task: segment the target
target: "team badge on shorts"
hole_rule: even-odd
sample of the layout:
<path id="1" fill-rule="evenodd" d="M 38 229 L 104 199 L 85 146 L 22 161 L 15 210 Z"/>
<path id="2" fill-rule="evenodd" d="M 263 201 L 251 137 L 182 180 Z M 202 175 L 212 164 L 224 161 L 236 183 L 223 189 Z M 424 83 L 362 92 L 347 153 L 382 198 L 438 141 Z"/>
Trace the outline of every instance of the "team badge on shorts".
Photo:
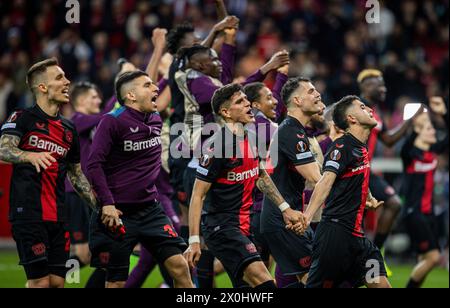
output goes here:
<path id="1" fill-rule="evenodd" d="M 251 244 L 247 244 L 246 246 L 246 250 L 250 253 L 257 253 L 257 249 L 255 245 L 252 242 Z"/>

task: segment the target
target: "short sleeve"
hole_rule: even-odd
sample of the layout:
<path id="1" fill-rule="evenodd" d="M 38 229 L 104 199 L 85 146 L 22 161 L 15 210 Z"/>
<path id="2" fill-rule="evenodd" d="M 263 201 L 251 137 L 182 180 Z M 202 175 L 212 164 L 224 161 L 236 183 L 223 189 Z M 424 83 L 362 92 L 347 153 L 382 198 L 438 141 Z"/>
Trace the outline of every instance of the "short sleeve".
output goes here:
<path id="1" fill-rule="evenodd" d="M 196 178 L 209 183 L 213 183 L 219 176 L 223 168 L 224 162 L 224 158 L 218 158 L 214 157 L 213 150 L 210 150 L 203 154 L 200 160 L 199 165 L 197 169 Z"/>
<path id="2" fill-rule="evenodd" d="M 340 175 L 345 171 L 347 167 L 351 162 L 352 153 L 351 152 L 351 145 L 344 145 L 344 140 L 339 140 L 332 144 L 329 150 L 324 158 L 323 172 L 329 171 L 334 173 Z"/>
<path id="3" fill-rule="evenodd" d="M 285 129 L 279 130 L 279 133 L 276 138 L 278 138 L 279 151 L 285 154 L 292 163 L 296 166 L 304 165 L 315 162 L 314 154 L 311 152 L 309 140 L 304 132 L 298 133 L 290 131 L 285 126 Z"/>
<path id="4" fill-rule="evenodd" d="M 1 127 L 1 135 L 5 135 L 5 134 L 17 136 L 21 138 L 26 132 L 26 122 L 25 118 L 24 113 L 23 111 L 15 111 L 10 115 L 8 119 Z"/>

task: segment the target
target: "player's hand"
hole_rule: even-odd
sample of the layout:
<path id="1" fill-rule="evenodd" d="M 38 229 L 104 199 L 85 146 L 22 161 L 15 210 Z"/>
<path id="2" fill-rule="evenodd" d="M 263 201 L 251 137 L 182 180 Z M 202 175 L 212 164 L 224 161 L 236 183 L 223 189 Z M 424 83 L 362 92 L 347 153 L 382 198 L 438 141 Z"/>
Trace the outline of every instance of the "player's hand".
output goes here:
<path id="1" fill-rule="evenodd" d="M 372 197 L 372 199 L 368 200 L 366 200 L 366 209 L 370 210 L 375 211 L 380 207 L 384 205 L 384 201 L 379 201 Z"/>
<path id="2" fill-rule="evenodd" d="M 434 96 L 429 99 L 429 105 L 432 111 L 436 114 L 441 116 L 445 116 L 447 113 L 447 108 L 443 98 L 442 97 Z"/>
<path id="3" fill-rule="evenodd" d="M 166 40 L 167 30 L 163 28 L 156 28 L 153 30 L 152 37 L 152 42 L 154 47 L 158 46 L 164 48 L 166 45 Z"/>
<path id="4" fill-rule="evenodd" d="M 287 65 L 290 63 L 289 54 L 286 50 L 284 50 L 274 54 L 270 60 L 261 68 L 261 71 L 264 75 L 268 73 L 273 70 L 276 70 Z"/>
<path id="5" fill-rule="evenodd" d="M 310 224 L 305 220 L 297 223 L 287 228 L 287 229 L 292 231 L 299 235 L 303 235 L 306 231 L 308 228 Z"/>
<path id="6" fill-rule="evenodd" d="M 300 223 L 302 226 L 306 225 L 306 219 L 303 213 L 302 212 L 290 209 L 288 209 L 282 213 L 283 219 L 286 225 L 286 229 L 292 230 L 293 226 Z"/>
<path id="7" fill-rule="evenodd" d="M 238 17 L 234 16 L 228 16 L 214 26 L 214 30 L 215 32 L 219 32 L 228 29 L 238 29 L 240 20 L 239 19 Z"/>
<path id="8" fill-rule="evenodd" d="M 121 226 L 122 225 L 121 221 L 119 217 L 124 214 L 121 211 L 117 210 L 115 206 L 113 205 L 107 205 L 102 208 L 102 212 L 101 219 L 103 224 L 111 230 L 113 230 Z"/>
<path id="9" fill-rule="evenodd" d="M 35 167 L 37 172 L 40 173 L 42 168 L 42 170 L 45 170 L 57 161 L 56 160 L 49 152 L 41 152 L 39 153 L 28 153 L 25 158 L 25 159 Z"/>
<path id="10" fill-rule="evenodd" d="M 188 263 L 190 268 L 193 269 L 196 267 L 199 261 L 201 254 L 201 247 L 200 243 L 192 243 L 194 244 L 190 244 L 188 248 L 184 253 L 183 255 L 186 260 Z"/>

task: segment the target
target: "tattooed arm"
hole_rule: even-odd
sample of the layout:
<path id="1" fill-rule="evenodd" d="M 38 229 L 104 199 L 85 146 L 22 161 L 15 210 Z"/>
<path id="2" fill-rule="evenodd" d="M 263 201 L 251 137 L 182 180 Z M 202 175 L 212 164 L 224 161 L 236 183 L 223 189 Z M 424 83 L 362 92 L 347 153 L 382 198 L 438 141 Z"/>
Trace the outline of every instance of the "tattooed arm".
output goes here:
<path id="1" fill-rule="evenodd" d="M 306 221 L 303 214 L 299 211 L 293 210 L 285 201 L 281 194 L 264 168 L 262 164 L 260 166 L 260 175 L 258 179 L 256 184 L 260 191 L 264 193 L 270 200 L 273 204 L 277 205 L 282 212 L 283 218 L 286 224 L 289 229 L 294 225 L 300 223 L 306 225 Z"/>
<path id="2" fill-rule="evenodd" d="M 40 153 L 23 151 L 18 148 L 20 142 L 20 138 L 18 136 L 5 134 L 0 138 L 0 160 L 14 164 L 20 164 L 29 163 L 33 165 L 38 173 L 41 171 L 41 168 L 45 170 L 53 164 L 57 160 L 48 152 L 38 152 Z"/>
<path id="3" fill-rule="evenodd" d="M 97 210 L 97 201 L 90 184 L 86 177 L 83 173 L 81 168 L 81 164 L 68 164 L 68 171 L 67 175 L 75 190 L 88 204 L 93 210 Z"/>

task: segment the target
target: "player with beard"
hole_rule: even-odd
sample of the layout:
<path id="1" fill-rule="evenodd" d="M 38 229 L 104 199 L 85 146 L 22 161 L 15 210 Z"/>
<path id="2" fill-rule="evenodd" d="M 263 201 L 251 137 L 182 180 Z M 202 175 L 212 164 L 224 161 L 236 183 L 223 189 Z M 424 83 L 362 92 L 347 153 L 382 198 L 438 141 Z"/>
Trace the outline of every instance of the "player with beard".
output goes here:
<path id="1" fill-rule="evenodd" d="M 351 286 L 357 286 L 364 284 L 369 287 L 386 288 L 390 287 L 385 271 L 383 258 L 378 248 L 365 237 L 362 227 L 363 216 L 367 201 L 371 201 L 369 190 L 370 163 L 368 149 L 366 144 L 372 129 L 376 127 L 377 121 L 373 115 L 372 110 L 368 107 L 357 96 L 346 96 L 334 106 L 333 119 L 337 126 L 346 129 L 346 134 L 334 142 L 326 155 L 321 179 L 315 186 L 309 206 L 305 213 L 309 225 L 318 210 L 325 202 L 322 219 L 318 226 L 314 239 L 312 263 L 307 285 L 308 288 L 332 288 L 339 287 L 346 283 Z"/>
<path id="2" fill-rule="evenodd" d="M 377 122 L 377 126 L 372 130 L 367 143 L 369 154 L 369 159 L 371 162 L 379 139 L 386 147 L 392 147 L 403 138 L 411 126 L 412 120 L 406 121 L 396 128 L 388 132 L 379 109 L 386 99 L 387 88 L 386 88 L 382 73 L 377 70 L 369 69 L 361 72 L 357 78 L 361 93 L 361 98 L 366 105 L 373 110 L 373 115 Z M 392 187 L 379 175 L 371 172 L 370 177 L 370 189 L 376 199 L 384 202 L 384 206 L 378 219 L 378 223 L 374 243 L 378 248 L 382 248 L 393 226 L 401 208 L 401 200 Z"/>
<path id="3" fill-rule="evenodd" d="M 97 129 L 88 163 L 88 171 L 102 208 L 101 212 L 94 215 L 91 221 L 91 237 L 90 246 L 92 253 L 92 265 L 107 269 L 107 288 L 123 288 L 128 277 L 130 255 L 135 245 L 139 242 L 167 269 L 174 282 L 174 286 L 185 288 L 193 287 L 188 266 L 182 255 L 186 245 L 176 232 L 157 199 L 158 195 L 155 184 L 161 165 L 161 136 L 162 120 L 157 111 L 156 101 L 158 96 L 158 89 L 145 72 L 138 71 L 121 74 L 116 83 L 116 97 L 123 107 L 104 116 Z"/>
<path id="4" fill-rule="evenodd" d="M 280 125 L 274 137 L 269 150 L 270 158 L 268 162 L 268 169 L 272 179 L 280 192 L 293 209 L 303 211 L 303 192 L 306 179 L 314 183 L 320 179 L 320 169 L 314 157 L 306 134 L 305 127 L 313 115 L 318 113 L 322 110 L 321 96 L 308 78 L 290 78 L 283 88 L 282 93 L 283 100 L 288 110 L 288 116 Z M 275 211 L 271 200 L 264 198 L 261 219 L 261 232 L 269 246 L 271 253 L 284 275 L 297 276 L 298 283 L 295 287 L 302 287 L 306 281 L 311 259 L 312 229 L 304 235 L 298 235 L 285 228 L 283 221 L 279 212 Z"/>
<path id="5" fill-rule="evenodd" d="M 65 229 L 66 214 L 65 197 L 65 179 L 67 174 L 74 188 L 92 209 L 96 207 L 96 200 L 89 184 L 81 169 L 80 158 L 80 147 L 78 134 L 73 124 L 60 116 L 60 108 L 69 102 L 69 90 L 70 82 L 66 77 L 64 71 L 60 68 L 56 59 L 47 59 L 32 66 L 27 74 L 27 83 L 36 100 L 36 104 L 31 108 L 15 111 L 1 129 L 0 150 L 0 160 L 12 163 L 14 167 L 11 182 L 10 213 L 9 218 L 12 224 L 12 233 L 16 242 L 21 264 L 24 268 L 28 281 L 27 285 L 31 288 L 63 288 L 67 271 L 66 264 L 69 257 L 70 239 Z"/>
<path id="6" fill-rule="evenodd" d="M 202 220 L 202 227 L 205 243 L 211 251 L 223 264 L 235 287 L 242 286 L 242 280 L 253 288 L 261 289 L 266 288 L 276 288 L 272 278 L 263 262 L 252 240 L 250 232 L 250 209 L 253 203 L 253 189 L 255 185 L 270 198 L 275 209 L 280 212 L 285 225 L 289 226 L 303 220 L 303 213 L 292 210 L 278 191 L 265 170 L 260 166 L 255 144 L 251 142 L 250 132 L 245 131 L 244 125 L 255 122 L 251 106 L 243 91 L 242 85 L 234 84 L 223 87 L 216 91 L 212 100 L 212 110 L 225 121 L 225 125 L 208 141 L 209 149 L 203 156 L 198 169 L 189 212 L 189 223 L 190 229 L 189 248 L 184 254 L 191 267 L 195 266 L 201 256 L 200 237 L 200 224 L 203 204 L 207 194 L 210 199 L 206 206 Z"/>

